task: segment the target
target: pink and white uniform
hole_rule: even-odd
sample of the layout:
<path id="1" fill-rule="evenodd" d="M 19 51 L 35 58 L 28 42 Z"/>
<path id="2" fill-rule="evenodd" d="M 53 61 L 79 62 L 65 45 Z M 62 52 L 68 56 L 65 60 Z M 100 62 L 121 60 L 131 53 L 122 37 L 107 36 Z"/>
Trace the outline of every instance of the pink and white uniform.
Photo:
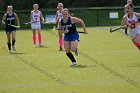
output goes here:
<path id="1" fill-rule="evenodd" d="M 32 17 L 33 23 L 31 24 L 31 28 L 34 29 L 41 29 L 40 16 L 41 18 L 41 13 L 38 9 L 38 12 L 32 11 Z"/>
<path id="2" fill-rule="evenodd" d="M 63 20 L 63 17 L 62 12 L 58 10 L 57 13 L 58 18 L 60 20 L 58 20 L 59 22 L 62 18 Z"/>
<path id="3" fill-rule="evenodd" d="M 138 19 L 135 12 L 133 13 L 133 17 L 131 18 L 128 17 L 128 14 L 124 15 L 127 17 L 127 25 L 130 26 L 130 35 L 133 40 L 139 33 L 140 35 L 140 26 L 138 20 Z"/>

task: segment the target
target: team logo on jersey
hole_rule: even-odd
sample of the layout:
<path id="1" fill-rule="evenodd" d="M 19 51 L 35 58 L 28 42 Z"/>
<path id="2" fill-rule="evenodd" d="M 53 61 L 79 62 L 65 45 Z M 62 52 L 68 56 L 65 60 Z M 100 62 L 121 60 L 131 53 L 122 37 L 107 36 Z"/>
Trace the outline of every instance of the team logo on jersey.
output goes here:
<path id="1" fill-rule="evenodd" d="M 34 15 L 34 17 L 38 17 L 38 15 Z"/>
<path id="2" fill-rule="evenodd" d="M 136 25 L 138 22 L 135 22 L 135 20 L 128 21 L 129 25 L 130 23 L 131 29 L 135 29 Z"/>
<path id="3" fill-rule="evenodd" d="M 66 25 L 62 26 L 63 30 L 69 30 L 67 29 L 72 27 L 72 24 L 68 25 Z"/>
<path id="4" fill-rule="evenodd" d="M 7 20 L 15 20 L 15 17 L 9 17 L 11 18 L 7 18 Z"/>

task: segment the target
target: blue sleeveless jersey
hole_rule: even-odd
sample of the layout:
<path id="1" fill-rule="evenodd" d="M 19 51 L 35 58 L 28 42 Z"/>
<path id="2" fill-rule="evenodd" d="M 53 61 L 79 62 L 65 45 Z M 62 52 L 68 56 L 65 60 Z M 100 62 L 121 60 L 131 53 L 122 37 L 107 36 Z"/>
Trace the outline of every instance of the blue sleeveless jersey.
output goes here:
<path id="1" fill-rule="evenodd" d="M 7 23 L 5 30 L 10 32 L 11 31 L 16 31 L 16 28 L 9 25 L 15 25 L 15 14 L 14 13 L 11 15 L 10 16 L 7 12 L 6 17 L 6 25 Z"/>
<path id="2" fill-rule="evenodd" d="M 79 42 L 79 35 L 76 29 L 75 23 L 72 23 L 71 21 L 71 17 L 68 17 L 68 19 L 65 23 L 63 19 L 61 21 L 61 25 L 63 30 L 69 30 L 69 32 L 64 34 L 64 41 L 74 41 L 78 40 Z"/>

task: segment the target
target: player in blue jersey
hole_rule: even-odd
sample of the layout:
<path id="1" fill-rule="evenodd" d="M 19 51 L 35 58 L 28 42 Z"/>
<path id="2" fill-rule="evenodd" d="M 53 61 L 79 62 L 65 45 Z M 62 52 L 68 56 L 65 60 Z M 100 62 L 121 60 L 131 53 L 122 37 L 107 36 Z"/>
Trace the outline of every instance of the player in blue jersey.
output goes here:
<path id="1" fill-rule="evenodd" d="M 20 23 L 19 25 L 19 19 L 16 13 L 13 12 L 13 8 L 10 4 L 7 8 L 7 11 L 4 15 L 2 21 L 2 22 L 5 26 L 6 24 L 5 29 L 7 37 L 7 43 L 8 49 L 8 53 L 11 53 L 11 39 L 12 41 L 12 47 L 15 52 L 16 49 L 15 45 L 16 37 L 16 28 L 11 26 L 12 25 L 13 25 L 17 24 L 19 27 Z"/>
<path id="2" fill-rule="evenodd" d="M 59 21 L 58 26 L 59 30 L 60 28 L 59 32 L 64 33 L 64 46 L 67 57 L 68 56 L 72 63 L 72 65 L 76 65 L 76 61 L 73 55 L 70 51 L 75 52 L 76 55 L 78 55 L 78 50 L 77 50 L 79 39 L 79 35 L 76 29 L 75 23 L 80 23 L 83 28 L 85 34 L 87 34 L 87 31 L 84 23 L 83 20 L 80 19 L 75 17 L 71 17 L 67 8 L 65 8 L 65 10 L 64 8 L 62 12 L 63 18 Z"/>

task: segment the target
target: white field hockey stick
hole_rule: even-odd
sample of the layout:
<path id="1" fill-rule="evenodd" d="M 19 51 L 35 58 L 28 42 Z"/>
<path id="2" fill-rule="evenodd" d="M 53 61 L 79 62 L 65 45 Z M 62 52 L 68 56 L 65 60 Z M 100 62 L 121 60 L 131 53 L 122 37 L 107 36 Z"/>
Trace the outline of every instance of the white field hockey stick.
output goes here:
<path id="1" fill-rule="evenodd" d="M 41 21 L 37 21 L 35 22 L 29 22 L 21 23 L 21 25 L 27 25 L 32 24 L 38 22 L 39 22 Z"/>
<path id="2" fill-rule="evenodd" d="M 27 22 L 23 23 L 20 24 L 24 25 L 28 25 L 32 23 L 30 22 Z"/>
<path id="3" fill-rule="evenodd" d="M 42 24 L 56 24 L 57 22 L 53 20 L 54 21 L 50 21 L 42 22 Z"/>
<path id="4" fill-rule="evenodd" d="M 57 30 L 61 30 L 64 31 L 66 30 L 59 29 L 54 26 L 53 25 L 53 29 Z M 78 31 L 76 32 L 80 33 L 84 33 L 86 32 Z"/>
<path id="5" fill-rule="evenodd" d="M 9 25 L 16 28 L 20 28 L 20 26 L 13 25 Z"/>

